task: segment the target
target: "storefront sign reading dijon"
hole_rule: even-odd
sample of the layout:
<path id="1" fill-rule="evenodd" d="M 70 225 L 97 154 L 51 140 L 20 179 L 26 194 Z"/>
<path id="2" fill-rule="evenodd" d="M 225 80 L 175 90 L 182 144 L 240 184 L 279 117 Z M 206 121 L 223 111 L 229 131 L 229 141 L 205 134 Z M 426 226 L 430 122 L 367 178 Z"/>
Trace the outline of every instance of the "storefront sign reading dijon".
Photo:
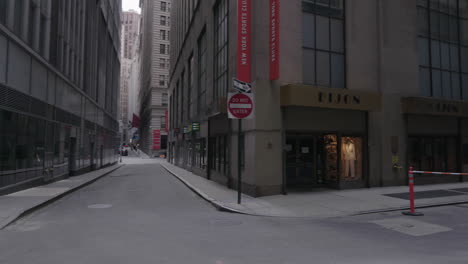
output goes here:
<path id="1" fill-rule="evenodd" d="M 374 93 L 344 89 L 325 88 L 303 85 L 289 85 L 281 87 L 281 106 L 303 106 L 324 108 L 343 109 L 371 111 L 376 111 L 380 109 L 381 99 L 380 95 L 378 93 Z"/>
<path id="2" fill-rule="evenodd" d="M 433 115 L 452 116 L 468 117 L 468 103 L 458 101 L 442 100 L 430 98 L 416 97 L 410 97 L 406 98 L 403 98 L 402 101 L 403 110 L 405 113 L 412 114 Z"/>

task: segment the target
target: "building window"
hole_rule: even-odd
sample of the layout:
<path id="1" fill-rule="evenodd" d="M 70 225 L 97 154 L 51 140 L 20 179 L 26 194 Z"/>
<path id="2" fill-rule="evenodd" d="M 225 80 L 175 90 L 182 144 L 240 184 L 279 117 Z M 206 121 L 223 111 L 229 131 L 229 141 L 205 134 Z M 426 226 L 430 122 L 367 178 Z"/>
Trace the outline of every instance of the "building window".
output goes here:
<path id="1" fill-rule="evenodd" d="M 314 85 L 337 88 L 345 88 L 345 58 L 344 35 L 344 23 L 343 0 L 310 0 L 301 2 L 303 11 L 302 18 L 303 46 L 303 69 L 304 83 Z"/>
<path id="2" fill-rule="evenodd" d="M 174 108 L 175 114 L 175 118 L 174 123 L 175 121 L 175 126 L 178 127 L 180 123 L 180 115 L 181 113 L 180 108 L 181 102 L 180 97 L 180 81 L 177 81 L 175 93 L 175 99 L 174 97 L 175 105 L 175 110 Z"/>
<path id="3" fill-rule="evenodd" d="M 165 67 L 166 69 L 166 59 L 162 58 L 160 58 L 160 68 L 164 69 Z"/>
<path id="4" fill-rule="evenodd" d="M 206 139 L 201 139 L 195 142 L 195 166 L 200 169 L 205 169 L 206 167 L 206 152 L 207 154 L 206 147 Z"/>
<path id="5" fill-rule="evenodd" d="M 165 75 L 160 75 L 159 78 L 159 85 L 161 86 L 165 86 L 165 82 L 166 84 L 165 79 Z"/>
<path id="6" fill-rule="evenodd" d="M 193 73 L 194 67 L 194 59 L 193 54 L 192 54 L 189 59 L 188 64 L 188 96 L 189 106 L 188 110 L 189 112 L 188 114 L 190 119 L 193 119 L 196 112 L 195 109 L 196 105 L 195 105 L 197 97 L 196 91 L 196 87 L 194 79 L 194 71 Z"/>
<path id="7" fill-rule="evenodd" d="M 198 40 L 198 88 L 196 109 L 196 113 L 199 114 L 206 104 L 206 97 L 207 75 L 207 44 L 206 35 L 204 31 Z"/>
<path id="8" fill-rule="evenodd" d="M 167 21 L 167 17 L 165 16 L 161 16 L 160 19 L 160 25 L 165 26 Z"/>
<path id="9" fill-rule="evenodd" d="M 210 138 L 209 142 L 210 148 L 210 158 L 209 156 L 210 162 L 210 169 L 224 175 L 226 175 L 228 167 L 227 160 L 227 137 L 225 136 L 220 136 L 216 137 Z"/>
<path id="10" fill-rule="evenodd" d="M 468 99 L 468 1 L 464 0 L 438 1 L 419 0 L 418 5 L 418 40 L 420 84 L 422 95 L 426 96 L 439 97 L 451 99 Z"/>
<path id="11" fill-rule="evenodd" d="M 161 11 L 166 12 L 167 10 L 167 3 L 165 2 L 161 2 L 161 6 L 160 7 Z"/>
<path id="12" fill-rule="evenodd" d="M 214 45 L 215 49 L 214 52 L 214 91 L 213 96 L 214 94 L 215 103 L 217 103 L 217 100 L 226 96 L 228 84 L 228 19 L 227 0 L 220 0 L 215 9 L 215 14 L 214 18 L 215 24 L 214 28 L 215 32 Z"/>
<path id="13" fill-rule="evenodd" d="M 184 122 L 188 120 L 188 102 L 189 104 L 188 97 L 188 90 L 189 92 L 188 86 L 186 82 L 186 78 L 185 71 L 181 73 L 181 84 L 182 102 L 182 115 L 181 119 L 183 123 Z"/>
<path id="14" fill-rule="evenodd" d="M 161 40 L 166 40 L 167 39 L 166 32 L 165 30 L 160 30 L 160 36 Z"/>
<path id="15" fill-rule="evenodd" d="M 161 124 L 160 128 L 161 130 L 165 130 L 166 128 L 166 120 L 165 116 L 161 117 L 160 118 L 160 124 Z"/>
<path id="16" fill-rule="evenodd" d="M 15 3 L 15 4 L 14 13 L 15 11 L 14 18 L 14 30 L 18 36 L 21 36 L 23 19 L 24 19 L 23 12 L 24 0 L 17 0 L 13 2 Z"/>
<path id="17" fill-rule="evenodd" d="M 7 10 L 8 6 L 8 1 L 6 0 L 0 0 L 0 23 L 5 25 L 6 23 Z"/>
<path id="18" fill-rule="evenodd" d="M 160 54 L 166 54 L 166 45 L 164 44 L 160 44 Z"/>
<path id="19" fill-rule="evenodd" d="M 163 93 L 162 96 L 162 106 L 167 106 L 168 104 L 168 95 L 167 93 Z"/>

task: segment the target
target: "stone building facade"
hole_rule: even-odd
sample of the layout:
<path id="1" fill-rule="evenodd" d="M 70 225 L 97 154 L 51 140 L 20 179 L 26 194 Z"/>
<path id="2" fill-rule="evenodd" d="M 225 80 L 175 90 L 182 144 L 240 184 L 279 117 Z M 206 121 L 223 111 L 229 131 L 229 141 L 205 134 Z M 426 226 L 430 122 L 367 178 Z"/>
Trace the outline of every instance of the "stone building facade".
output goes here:
<path id="1" fill-rule="evenodd" d="M 237 1 L 219 0 L 202 1 L 173 1 L 172 16 L 174 20 L 171 38 L 170 117 L 169 161 L 202 176 L 233 188 L 237 187 L 238 168 L 241 168 L 243 191 L 254 196 L 272 195 L 303 189 L 329 188 L 338 189 L 401 185 L 407 184 L 407 169 L 411 166 L 422 170 L 455 172 L 468 170 L 468 23 L 468 2 L 464 0 L 443 1 L 413 0 L 279 0 L 279 22 L 280 76 L 278 80 L 270 80 L 269 70 L 270 28 L 270 0 L 252 0 L 252 85 L 255 98 L 255 118 L 242 121 L 242 131 L 238 131 L 237 120 L 228 120 L 226 112 L 227 93 L 232 89 L 232 80 L 236 77 L 237 35 Z M 462 181 L 467 179 L 459 176 L 437 177 L 427 175 L 416 178 L 417 184 Z M 238 166 L 238 150 L 241 158 Z M 241 148 L 237 148 L 239 139 Z"/>

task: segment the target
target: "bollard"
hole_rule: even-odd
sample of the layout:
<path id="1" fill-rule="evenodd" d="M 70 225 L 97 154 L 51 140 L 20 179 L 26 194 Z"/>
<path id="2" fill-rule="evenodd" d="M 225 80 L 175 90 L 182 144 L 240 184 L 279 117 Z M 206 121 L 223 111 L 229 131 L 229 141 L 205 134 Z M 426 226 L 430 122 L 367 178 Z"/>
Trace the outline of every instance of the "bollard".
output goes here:
<path id="1" fill-rule="evenodd" d="M 423 213 L 417 212 L 415 210 L 415 203 L 414 184 L 414 178 L 413 167 L 410 167 L 409 170 L 408 174 L 409 176 L 409 186 L 410 204 L 410 211 L 408 212 L 402 212 L 402 214 L 412 216 L 423 216 Z"/>

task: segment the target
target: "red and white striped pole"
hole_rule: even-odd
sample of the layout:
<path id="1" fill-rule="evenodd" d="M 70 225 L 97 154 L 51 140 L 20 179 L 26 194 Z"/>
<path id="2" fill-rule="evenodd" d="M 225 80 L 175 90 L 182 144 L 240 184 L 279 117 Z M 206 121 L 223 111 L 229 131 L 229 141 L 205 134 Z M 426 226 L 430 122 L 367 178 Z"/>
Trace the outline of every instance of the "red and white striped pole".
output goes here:
<path id="1" fill-rule="evenodd" d="M 408 174 L 409 182 L 409 192 L 410 198 L 409 196 L 410 202 L 410 211 L 408 212 L 403 212 L 404 215 L 417 216 L 421 216 L 424 214 L 415 211 L 415 203 L 414 184 L 414 176 L 413 167 L 410 167 L 409 170 Z"/>

